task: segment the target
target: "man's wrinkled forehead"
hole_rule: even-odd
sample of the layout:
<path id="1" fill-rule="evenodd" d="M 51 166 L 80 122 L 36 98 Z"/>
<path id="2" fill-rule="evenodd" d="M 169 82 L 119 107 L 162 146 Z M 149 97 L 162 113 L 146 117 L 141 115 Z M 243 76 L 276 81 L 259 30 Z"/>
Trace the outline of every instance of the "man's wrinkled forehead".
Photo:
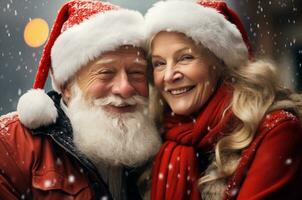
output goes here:
<path id="1" fill-rule="evenodd" d="M 94 63 L 100 65 L 105 65 L 110 64 L 116 62 L 117 62 L 117 60 L 111 57 L 114 57 L 109 55 L 104 57 L 103 57 L 99 59 Z M 145 58 L 141 58 L 138 57 L 134 58 L 126 58 L 128 59 L 132 62 L 130 63 L 141 65 L 147 65 L 147 62 Z"/>
<path id="2" fill-rule="evenodd" d="M 147 65 L 146 52 L 141 48 L 125 45 L 127 46 L 122 46 L 117 49 L 116 50 L 103 53 L 96 61 L 101 64 L 106 64 L 111 63 L 117 60 L 117 59 L 130 61 L 134 63 L 135 64 Z"/>

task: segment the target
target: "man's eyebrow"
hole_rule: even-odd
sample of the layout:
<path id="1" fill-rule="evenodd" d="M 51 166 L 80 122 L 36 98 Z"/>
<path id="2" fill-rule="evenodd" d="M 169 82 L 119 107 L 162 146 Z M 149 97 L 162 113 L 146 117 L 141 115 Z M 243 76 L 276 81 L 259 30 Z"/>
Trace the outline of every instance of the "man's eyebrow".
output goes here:
<path id="1" fill-rule="evenodd" d="M 89 69 L 89 73 L 94 73 L 99 70 L 99 66 L 100 67 L 103 65 L 110 64 L 114 62 L 114 60 L 110 58 L 104 58 L 102 59 L 101 59 L 93 63 L 91 68 Z"/>
<path id="2" fill-rule="evenodd" d="M 147 63 L 148 62 L 144 59 L 140 58 L 136 58 L 135 60 L 134 58 L 134 63 L 141 64 L 142 65 L 146 65 Z"/>
<path id="3" fill-rule="evenodd" d="M 106 64 L 114 62 L 114 60 L 109 58 L 105 59 L 101 59 L 94 63 L 97 64 Z"/>

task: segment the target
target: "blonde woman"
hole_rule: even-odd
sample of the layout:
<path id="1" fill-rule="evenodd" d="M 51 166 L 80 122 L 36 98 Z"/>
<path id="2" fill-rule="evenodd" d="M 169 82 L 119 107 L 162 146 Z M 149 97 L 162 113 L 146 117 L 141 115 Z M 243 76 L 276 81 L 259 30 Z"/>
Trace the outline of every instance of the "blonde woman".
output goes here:
<path id="1" fill-rule="evenodd" d="M 164 143 L 157 155 L 152 170 L 152 190 L 151 199 L 155 200 L 168 199 L 214 199 L 238 199 L 242 200 L 253 199 L 302 199 L 302 192 L 300 188 L 302 184 L 301 171 L 302 163 L 302 132 L 298 107 L 300 100 L 278 85 L 274 66 L 264 61 L 251 61 L 251 51 L 247 36 L 238 16 L 224 2 L 204 1 L 196 2 L 173 0 L 157 3 L 150 9 L 145 16 L 154 76 L 154 84 L 159 92 L 163 102 L 163 123 L 164 131 L 163 135 Z"/>

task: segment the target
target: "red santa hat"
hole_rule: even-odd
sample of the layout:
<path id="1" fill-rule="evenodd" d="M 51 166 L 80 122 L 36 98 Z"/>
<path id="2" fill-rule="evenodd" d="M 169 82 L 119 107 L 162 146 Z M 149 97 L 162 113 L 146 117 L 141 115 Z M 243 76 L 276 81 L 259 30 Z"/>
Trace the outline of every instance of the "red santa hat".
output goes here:
<path id="1" fill-rule="evenodd" d="M 201 44 L 215 54 L 219 58 L 224 61 L 226 65 L 234 67 L 239 66 L 247 61 L 252 55 L 251 46 L 249 42 L 247 34 L 244 29 L 244 27 L 237 14 L 228 7 L 226 3 L 222 1 L 204 0 L 195 1 L 191 0 L 169 0 L 155 3 L 152 8 L 149 9 L 145 16 L 146 30 L 147 38 L 152 39 L 158 33 L 162 31 L 174 31 L 183 33 L 199 44 Z"/>
<path id="2" fill-rule="evenodd" d="M 61 87 L 78 71 L 89 62 L 93 60 L 105 52 L 114 50 L 123 45 L 131 45 L 139 47 L 144 47 L 145 42 L 144 27 L 144 18 L 139 12 L 121 8 L 115 5 L 98 1 L 90 0 L 73 0 L 63 5 L 59 11 L 48 40 L 44 48 L 35 79 L 33 89 L 21 96 L 18 103 L 17 110 L 20 119 L 23 124 L 29 128 L 36 128 L 42 125 L 48 125 L 55 122 L 58 114 L 53 102 L 43 90 L 50 69 L 51 73 L 52 86 L 55 90 L 60 93 Z"/>

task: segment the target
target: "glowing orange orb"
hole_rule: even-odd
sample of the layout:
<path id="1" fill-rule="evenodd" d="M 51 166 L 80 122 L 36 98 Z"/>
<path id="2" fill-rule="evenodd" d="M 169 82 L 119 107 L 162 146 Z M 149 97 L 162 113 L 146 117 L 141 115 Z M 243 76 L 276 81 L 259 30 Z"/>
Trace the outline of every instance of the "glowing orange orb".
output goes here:
<path id="1" fill-rule="evenodd" d="M 35 18 L 28 22 L 24 30 L 24 39 L 26 44 L 31 47 L 39 47 L 44 44 L 48 37 L 49 31 L 49 27 L 47 22 L 43 19 L 39 18 Z"/>

